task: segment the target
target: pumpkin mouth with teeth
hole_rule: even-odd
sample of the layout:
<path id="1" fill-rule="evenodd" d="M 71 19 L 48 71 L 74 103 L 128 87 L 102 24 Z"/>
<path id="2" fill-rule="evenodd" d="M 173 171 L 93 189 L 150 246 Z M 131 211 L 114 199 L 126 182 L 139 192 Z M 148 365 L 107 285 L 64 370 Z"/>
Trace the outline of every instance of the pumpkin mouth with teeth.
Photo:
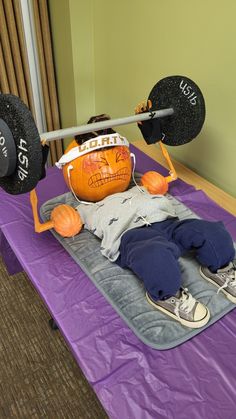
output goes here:
<path id="1" fill-rule="evenodd" d="M 119 169 L 116 173 L 110 174 L 97 173 L 91 176 L 88 182 L 89 187 L 94 188 L 100 187 L 104 185 L 109 182 L 122 180 L 120 181 L 125 181 L 128 179 L 129 175 L 129 173 L 126 167 Z"/>

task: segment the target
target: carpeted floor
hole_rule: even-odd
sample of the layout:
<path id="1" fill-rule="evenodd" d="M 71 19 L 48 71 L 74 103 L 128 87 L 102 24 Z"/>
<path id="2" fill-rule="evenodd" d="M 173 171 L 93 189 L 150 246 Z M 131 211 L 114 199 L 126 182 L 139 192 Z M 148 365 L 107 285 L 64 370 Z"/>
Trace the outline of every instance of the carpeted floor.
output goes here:
<path id="1" fill-rule="evenodd" d="M 50 317 L 36 292 L 25 274 L 22 273 L 9 277 L 1 258 L 0 260 L 0 419 L 6 418 L 33 419 L 43 418 L 50 419 L 96 419 L 104 419 L 108 417 L 69 351 L 59 331 L 53 331 L 49 326 L 48 321 Z"/>

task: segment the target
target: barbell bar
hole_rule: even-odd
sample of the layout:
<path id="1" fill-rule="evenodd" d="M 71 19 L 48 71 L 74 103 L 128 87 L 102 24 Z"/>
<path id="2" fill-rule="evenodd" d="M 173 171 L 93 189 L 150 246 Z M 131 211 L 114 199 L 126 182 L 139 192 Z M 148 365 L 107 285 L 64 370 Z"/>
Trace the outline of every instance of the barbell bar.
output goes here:
<path id="1" fill-rule="evenodd" d="M 31 191 L 41 178 L 43 158 L 43 148 L 42 143 L 59 139 L 101 130 L 117 126 L 124 125 L 140 121 L 152 132 L 152 124 L 158 120 L 163 134 L 163 143 L 169 145 L 181 145 L 190 141 L 198 135 L 203 125 L 205 118 L 205 102 L 200 89 L 193 81 L 185 76 L 169 76 L 156 83 L 149 95 L 152 105 L 148 112 L 121 118 L 107 120 L 75 127 L 39 134 L 31 113 L 25 104 L 16 96 L 9 94 L 0 94 L 0 186 L 7 192 L 13 194 L 19 194 Z"/>
<path id="2" fill-rule="evenodd" d="M 166 117 L 174 114 L 174 108 L 167 108 L 169 109 L 157 110 L 147 112 L 137 115 L 135 115 L 102 121 L 83 125 L 76 127 L 72 127 L 58 130 L 50 132 L 47 132 L 40 134 L 41 139 L 47 142 L 60 139 L 62 138 L 66 138 L 91 132 L 96 131 L 96 132 L 102 130 L 113 127 L 125 125 L 141 121 L 146 121 L 151 119 L 160 118 Z"/>

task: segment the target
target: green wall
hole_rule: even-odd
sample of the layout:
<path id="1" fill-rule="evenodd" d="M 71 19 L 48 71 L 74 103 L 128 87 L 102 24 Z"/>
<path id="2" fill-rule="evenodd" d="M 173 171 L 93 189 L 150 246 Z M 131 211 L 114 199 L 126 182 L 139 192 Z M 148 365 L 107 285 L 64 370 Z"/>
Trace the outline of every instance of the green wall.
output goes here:
<path id="1" fill-rule="evenodd" d="M 188 76 L 198 84 L 205 97 L 207 112 L 206 122 L 200 135 L 190 143 L 179 147 L 169 147 L 169 152 L 176 158 L 204 177 L 236 197 L 236 183 L 234 169 L 236 119 L 235 115 L 236 103 L 236 53 L 235 49 L 236 27 L 235 23 L 236 5 L 235 0 L 227 0 L 223 3 L 215 0 L 150 0 L 146 2 L 138 0 L 49 0 L 52 19 L 56 63 L 62 115 L 65 109 L 71 109 L 71 116 L 76 117 L 75 123 L 84 123 L 94 113 L 108 112 L 113 118 L 132 114 L 136 104 L 147 97 L 155 83 L 165 76 L 179 74 Z M 118 128 L 130 141 L 140 138 L 140 133 L 135 124 Z M 70 60 L 65 64 L 73 80 L 63 77 L 62 70 L 64 54 L 70 52 Z M 68 101 L 68 84 L 74 84 L 74 100 Z M 67 42 L 66 51 L 57 45 Z M 62 14 L 65 7 L 68 13 L 68 20 Z M 67 36 L 62 29 L 66 22 L 68 32 Z M 60 24 L 64 18 L 64 25 Z"/>
<path id="2" fill-rule="evenodd" d="M 71 21 L 69 2 L 66 0 L 62 0 L 58 2 L 58 0 L 50 0 L 49 5 L 49 9 L 52 32 L 53 44 L 53 49 L 56 68 L 55 67 L 56 74 L 58 94 L 60 109 L 61 123 L 63 127 L 73 126 L 76 122 L 76 101 L 74 77 L 73 58 L 72 44 Z"/>
<path id="3" fill-rule="evenodd" d="M 55 67 L 60 108 L 62 128 L 79 125 L 86 123 L 90 115 L 95 115 L 94 57 L 93 13 L 93 5 L 92 0 L 81 1 L 73 0 L 49 0 L 49 8 L 52 33 Z M 66 144 L 72 140 L 65 140 Z"/>

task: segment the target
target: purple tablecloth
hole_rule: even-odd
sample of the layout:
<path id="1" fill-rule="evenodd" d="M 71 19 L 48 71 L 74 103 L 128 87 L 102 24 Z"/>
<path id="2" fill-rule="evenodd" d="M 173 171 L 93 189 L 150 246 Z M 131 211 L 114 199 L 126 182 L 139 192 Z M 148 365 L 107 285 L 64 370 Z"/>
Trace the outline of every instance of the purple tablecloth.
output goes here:
<path id="1" fill-rule="evenodd" d="M 236 309 L 222 319 L 183 345 L 167 351 L 157 351 L 143 344 L 132 332 L 72 259 L 49 232 L 38 234 L 34 233 L 32 216 L 29 200 L 29 194 L 12 196 L 0 191 L 0 226 L 1 232 L 0 249 L 11 274 L 23 268 L 28 275 L 58 325 L 77 361 L 103 405 L 110 418 L 141 419 L 200 419 L 233 419 L 236 414 L 236 343 Z M 236 219 L 213 202 L 201 191 L 197 191 L 191 186 L 178 179 L 171 187 L 170 192 L 203 218 L 211 220 L 222 220 L 236 241 Z M 39 205 L 51 198 L 67 191 L 60 171 L 55 168 L 48 170 L 47 178 L 40 182 L 37 188 Z M 137 171 L 155 170 L 166 175 L 166 170 L 132 146 L 137 158 Z"/>

